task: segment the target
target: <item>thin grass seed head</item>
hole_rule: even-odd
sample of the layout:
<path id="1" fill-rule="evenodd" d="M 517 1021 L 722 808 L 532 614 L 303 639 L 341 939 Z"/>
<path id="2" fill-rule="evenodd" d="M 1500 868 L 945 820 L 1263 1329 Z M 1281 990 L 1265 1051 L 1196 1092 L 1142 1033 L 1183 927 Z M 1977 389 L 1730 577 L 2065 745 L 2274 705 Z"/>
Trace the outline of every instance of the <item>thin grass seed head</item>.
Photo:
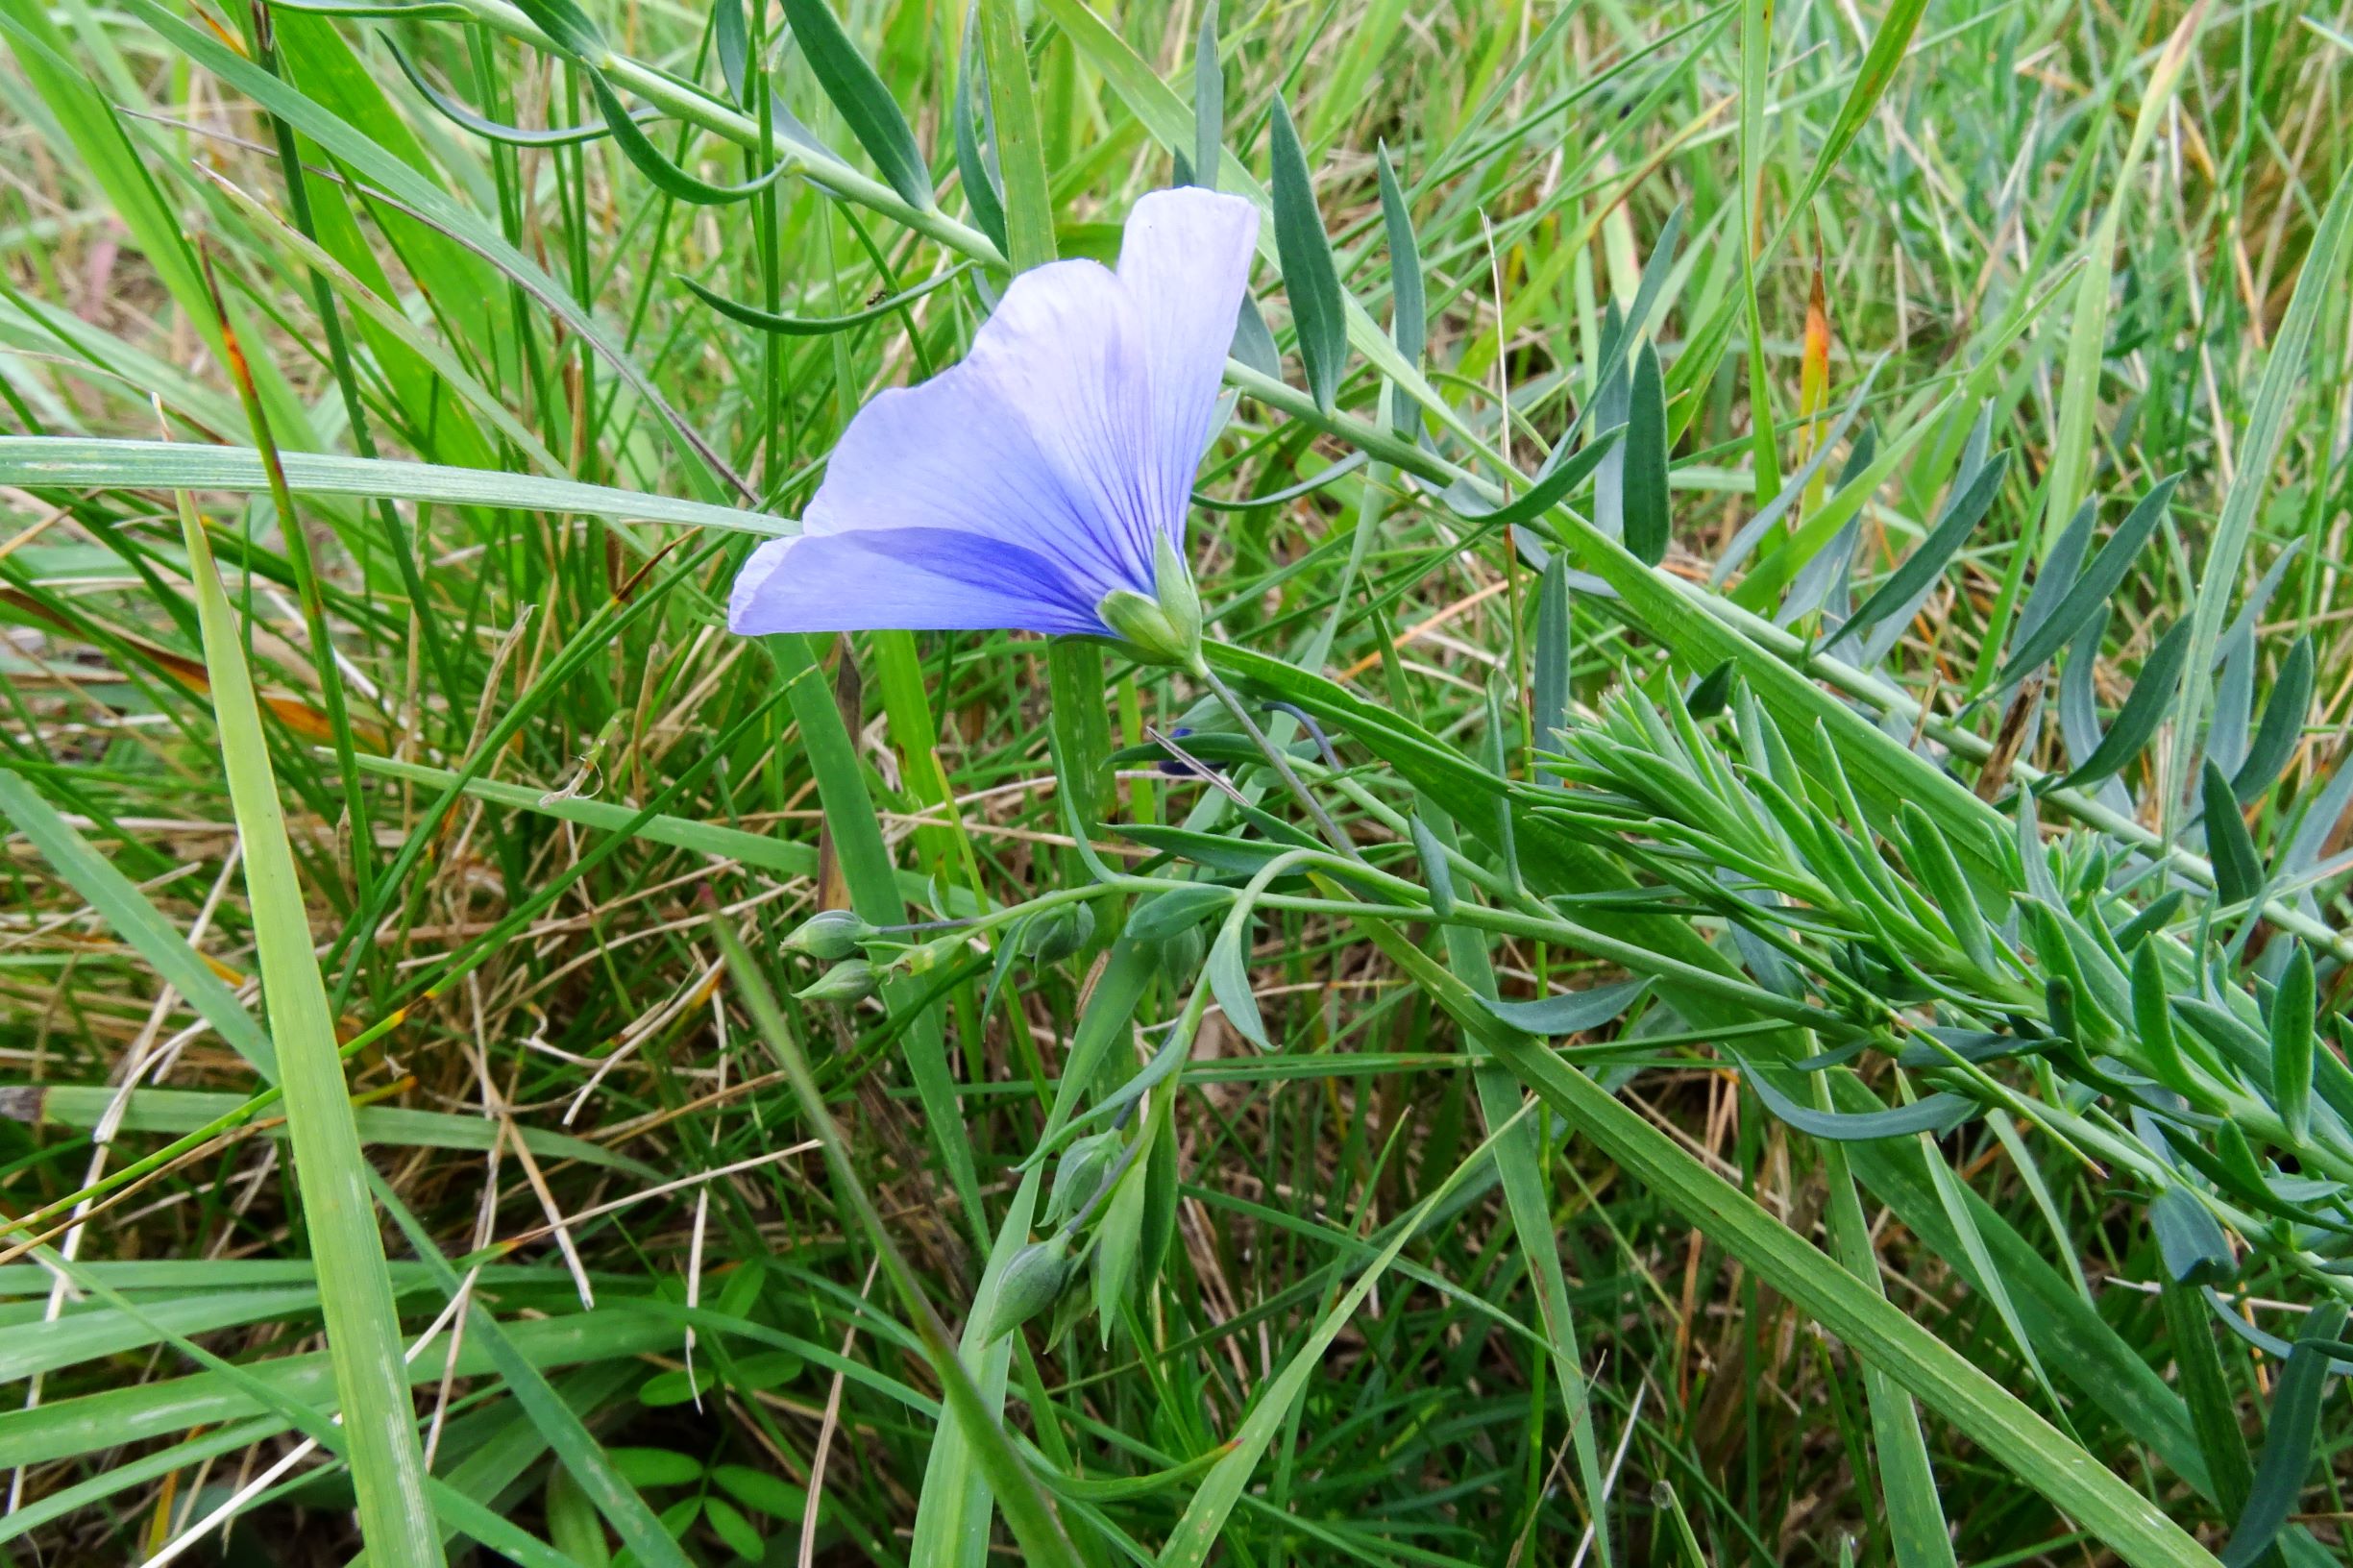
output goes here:
<path id="1" fill-rule="evenodd" d="M 1116 271 L 1084 258 L 1053 262 L 1016 277 L 963 362 L 919 386 L 885 390 L 864 407 L 844 433 L 797 536 L 763 544 L 743 566 L 730 598 L 730 627 L 738 633 L 1003 629 L 1117 638 L 1149 662 L 1187 665 L 1198 658 L 1201 615 L 1183 550 L 1192 478 L 1211 437 L 1216 401 L 1256 241 L 1258 209 L 1243 199 L 1190 187 L 1148 193 L 1130 212 Z"/>

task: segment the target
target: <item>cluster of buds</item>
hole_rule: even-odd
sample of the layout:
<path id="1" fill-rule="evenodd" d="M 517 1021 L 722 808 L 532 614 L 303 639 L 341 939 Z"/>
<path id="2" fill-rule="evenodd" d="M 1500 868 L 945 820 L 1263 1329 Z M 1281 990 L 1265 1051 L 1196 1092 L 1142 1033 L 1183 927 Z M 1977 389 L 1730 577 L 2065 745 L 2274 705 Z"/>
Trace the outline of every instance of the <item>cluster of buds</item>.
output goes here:
<path id="1" fill-rule="evenodd" d="M 917 971 L 968 940 L 974 920 L 944 919 L 908 925 L 875 926 L 848 909 L 831 909 L 809 916 L 782 943 L 783 950 L 829 966 L 816 981 L 794 993 L 801 1000 L 851 1004 L 875 994 L 882 977 L 895 964 Z M 1095 936 L 1096 917 L 1086 902 L 1057 902 L 1035 914 L 1017 909 L 1001 913 L 997 920 L 1018 919 L 1008 939 L 1021 958 L 1036 964 L 1056 964 L 1085 949 Z M 909 943 L 919 934 L 934 938 L 926 944 Z M 887 951 L 879 960 L 874 956 L 878 945 Z"/>
<path id="2" fill-rule="evenodd" d="M 803 922 L 783 943 L 785 951 L 798 953 L 830 966 L 813 984 L 795 992 L 798 999 L 850 1004 L 874 994 L 879 980 L 873 966 L 862 955 L 865 943 L 879 934 L 877 929 L 849 910 L 821 911 Z"/>

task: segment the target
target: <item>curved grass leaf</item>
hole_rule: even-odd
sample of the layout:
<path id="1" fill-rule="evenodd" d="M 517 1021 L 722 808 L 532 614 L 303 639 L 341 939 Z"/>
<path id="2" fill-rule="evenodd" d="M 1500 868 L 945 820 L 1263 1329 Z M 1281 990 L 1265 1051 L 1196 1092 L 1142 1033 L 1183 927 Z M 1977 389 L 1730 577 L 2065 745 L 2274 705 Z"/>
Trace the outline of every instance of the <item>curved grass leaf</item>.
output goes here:
<path id="1" fill-rule="evenodd" d="M 464 506 L 501 507 L 732 529 L 777 537 L 798 532 L 795 522 L 702 502 L 529 475 L 332 454 L 282 452 L 280 457 L 287 486 L 294 495 L 381 497 Z M 260 453 L 250 448 L 128 440 L 0 436 L 0 483 L 30 487 L 116 487 L 263 493 L 270 483 Z"/>
<path id="2" fill-rule="evenodd" d="M 1322 490 L 1340 478 L 1360 469 L 1370 460 L 1367 453 L 1360 448 L 1310 478 L 1267 494 L 1241 499 L 1224 499 L 1193 493 L 1193 503 L 1211 510 L 1229 512 L 1245 512 L 1281 504 Z"/>
<path id="3" fill-rule="evenodd" d="M 1864 59 L 1797 195 L 1790 201 L 1780 233 L 1797 221 L 1858 136 L 1904 60 L 1909 43 L 1925 10 L 1926 0 L 1896 0 L 1879 16 Z"/>
<path id="4" fill-rule="evenodd" d="M 955 280 L 975 264 L 968 260 L 858 311 L 828 317 L 799 317 L 772 312 L 729 299 L 682 273 L 677 280 L 707 306 L 733 320 L 761 331 L 789 336 L 818 336 L 847 330 L 902 310 L 918 299 Z"/>
<path id="5" fill-rule="evenodd" d="M 395 39 L 387 37 L 382 40 L 400 71 L 435 110 L 469 132 L 505 145 L 542 148 L 576 145 L 600 139 L 610 134 L 609 129 L 595 124 L 532 130 L 493 121 L 435 87 Z M 661 119 L 660 110 L 650 108 L 635 112 L 640 125 Z"/>
<path id="6" fill-rule="evenodd" d="M 988 116 L 985 96 L 977 101 L 971 87 L 976 79 L 985 83 L 985 68 L 980 60 L 978 9 L 967 12 L 965 40 L 952 110 L 954 126 L 953 152 L 958 178 L 976 226 L 1004 253 L 1009 251 L 1001 184 L 992 158 L 982 150 L 978 129 Z"/>

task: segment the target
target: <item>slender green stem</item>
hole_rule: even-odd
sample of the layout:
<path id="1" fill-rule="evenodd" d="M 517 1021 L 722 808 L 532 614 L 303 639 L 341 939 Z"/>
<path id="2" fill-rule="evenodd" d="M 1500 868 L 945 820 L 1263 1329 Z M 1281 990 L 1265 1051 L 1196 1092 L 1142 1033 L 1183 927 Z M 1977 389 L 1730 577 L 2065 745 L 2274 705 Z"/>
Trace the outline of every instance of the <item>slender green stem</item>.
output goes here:
<path id="1" fill-rule="evenodd" d="M 1286 754 L 1271 742 L 1233 689 L 1203 661 L 1196 660 L 1191 672 L 1205 682 L 1309 813 L 1332 845 L 1353 861 L 1361 862 L 1363 857 L 1299 776 Z"/>

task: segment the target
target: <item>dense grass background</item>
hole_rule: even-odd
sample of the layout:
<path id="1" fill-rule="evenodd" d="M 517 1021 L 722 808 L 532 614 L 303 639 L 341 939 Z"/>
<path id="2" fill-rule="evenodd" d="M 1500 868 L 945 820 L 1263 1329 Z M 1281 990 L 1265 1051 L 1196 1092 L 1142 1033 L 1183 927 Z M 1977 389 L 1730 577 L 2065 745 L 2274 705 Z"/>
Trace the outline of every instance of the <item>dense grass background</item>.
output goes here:
<path id="1" fill-rule="evenodd" d="M 0 970 L 0 1539 L 19 1561 L 434 1562 L 1318 1563 L 2322 1562 L 2341 1558 L 2353 1079 L 2338 1055 L 2349 657 L 2344 461 L 2353 394 L 2344 246 L 2352 13 L 2267 4 L 1239 5 L 621 4 L 0 0 L 1 810 L 11 825 Z M 789 527 L 862 400 L 956 360 L 1013 264 L 1114 253 L 1127 205 L 1222 149 L 1221 185 L 1274 194 L 1232 416 L 1202 472 L 1191 545 L 1219 655 L 1369 868 L 1341 856 L 1192 679 L 1016 634 L 734 640 L 717 611 L 751 536 Z M 827 968 L 783 943 L 814 910 L 908 929 L 867 940 L 879 992 L 795 998 Z M 1040 1242 L 1084 1213 L 1058 1301 Z"/>

